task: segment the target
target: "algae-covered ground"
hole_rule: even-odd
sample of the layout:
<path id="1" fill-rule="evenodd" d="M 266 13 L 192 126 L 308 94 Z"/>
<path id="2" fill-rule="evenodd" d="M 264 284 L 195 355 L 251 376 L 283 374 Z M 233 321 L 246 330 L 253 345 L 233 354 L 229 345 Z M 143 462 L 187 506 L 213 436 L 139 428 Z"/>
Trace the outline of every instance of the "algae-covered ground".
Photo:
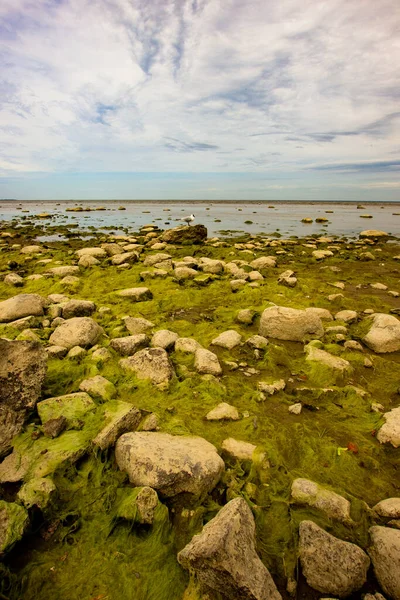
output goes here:
<path id="1" fill-rule="evenodd" d="M 399 298 L 387 291 L 399 292 L 400 246 L 395 240 L 366 243 L 358 240 L 274 239 L 254 236 L 230 241 L 213 240 L 197 246 L 167 245 L 163 250 L 175 260 L 188 256 L 250 262 L 260 256 L 275 256 L 278 266 L 265 270 L 257 288 L 247 285 L 233 294 L 229 272 L 211 276 L 206 286 L 189 280 L 180 283 L 171 275 L 140 281 L 140 275 L 145 257 L 156 252 L 149 247 L 158 239 L 146 238 L 142 232 L 130 232 L 123 244 L 136 240 L 142 247 L 139 261 L 121 269 L 102 258 L 100 265 L 80 270 L 78 284 L 67 286 L 54 276 L 28 281 L 28 275 L 46 273 L 51 266 L 77 264 L 76 250 L 110 241 L 110 236 L 95 233 L 83 239 L 67 230 L 67 241 L 41 243 L 41 254 L 21 254 L 21 246 L 35 244 L 36 235 L 46 233 L 43 226 L 31 224 L 18 229 L 2 228 L 13 236 L 0 239 L 0 271 L 5 275 L 14 271 L 23 277 L 23 288 L 14 288 L 0 281 L 0 301 L 19 293 L 60 294 L 97 303 L 93 317 L 107 333 L 99 345 L 108 347 L 111 338 L 128 335 L 122 316 L 149 318 L 157 329 L 169 329 L 184 337 L 191 337 L 217 354 L 224 371 L 220 378 L 197 374 L 192 355 L 170 352 L 176 375 L 167 389 L 160 389 L 123 371 L 119 365 L 120 356 L 110 349 L 112 358 L 104 363 L 94 361 L 90 350 L 80 360 L 49 358 L 42 398 L 77 392 L 81 380 L 100 374 L 116 385 L 118 398 L 159 416 L 160 432 L 200 435 L 220 449 L 223 440 L 230 437 L 255 444 L 270 462 L 255 459 L 252 464 L 226 460 L 225 475 L 211 494 L 200 505 L 180 498 L 164 501 L 152 526 L 134 524 L 117 518 L 115 508 L 119 489 L 130 485 L 126 475 L 118 470 L 112 449 L 102 452 L 89 446 L 99 426 L 97 413 L 86 416 L 78 431 L 66 431 L 53 441 L 40 435 L 40 419 L 35 411 L 14 445 L 25 453 L 40 456 L 58 446 L 85 449 L 76 463 L 49 464 L 58 493 L 48 510 L 30 509 L 31 530 L 0 563 L 3 577 L 0 584 L 0 597 L 12 600 L 137 600 L 173 600 L 183 598 L 190 577 L 176 561 L 176 554 L 227 501 L 241 494 L 249 503 L 257 523 L 257 550 L 285 598 L 287 580 L 298 580 L 297 598 L 319 598 L 303 581 L 297 559 L 298 524 L 309 517 L 334 535 L 366 548 L 371 517 L 369 508 L 384 498 L 399 496 L 400 450 L 378 443 L 376 433 L 383 422 L 382 413 L 400 405 L 400 353 L 376 354 L 364 346 L 362 350 L 345 349 L 344 340 L 360 340 L 366 332 L 365 309 L 386 313 L 400 307 Z M 261 311 L 274 304 L 294 308 L 320 307 L 334 314 L 343 309 L 356 310 L 360 319 L 348 326 L 343 340 L 333 331 L 322 338 L 323 349 L 350 362 L 353 374 L 337 378 L 331 370 L 306 362 L 303 343 L 270 340 L 266 349 L 255 353 L 245 341 L 258 332 Z M 352 523 L 340 524 L 311 508 L 294 506 L 290 501 L 291 483 L 300 476 L 314 481 L 350 499 Z M 205 415 L 221 401 L 237 407 L 241 418 L 237 421 L 206 422 Z M 229 328 L 243 335 L 242 344 L 231 350 L 210 346 L 212 339 Z M 116 294 L 117 290 L 140 286 L 150 287 L 154 299 L 135 303 Z M 256 386 L 259 381 L 273 382 L 285 379 L 286 389 L 262 400 Z M 298 281 L 294 288 L 277 283 L 280 272 L 293 269 Z M 238 310 L 251 308 L 257 316 L 249 326 L 236 321 Z M 0 497 L 14 502 L 20 483 L 3 485 Z M 45 346 L 53 328 L 46 326 L 32 329 Z M 330 249 L 334 255 L 318 262 L 311 254 L 316 249 Z M 20 331 L 1 324 L 0 335 L 15 340 Z M 287 407 L 301 401 L 302 414 L 291 414 Z M 386 291 L 370 287 L 377 282 L 388 286 Z M 381 412 L 371 410 L 372 402 L 382 404 Z M 365 591 L 376 584 L 371 573 Z M 373 260 L 362 260 L 365 252 L 372 252 Z M 195 598 L 195 592 L 188 590 L 184 598 Z M 324 326 L 347 325 L 339 320 Z M 344 283 L 344 290 L 333 286 L 338 282 Z M 373 366 L 363 365 L 368 357 Z"/>

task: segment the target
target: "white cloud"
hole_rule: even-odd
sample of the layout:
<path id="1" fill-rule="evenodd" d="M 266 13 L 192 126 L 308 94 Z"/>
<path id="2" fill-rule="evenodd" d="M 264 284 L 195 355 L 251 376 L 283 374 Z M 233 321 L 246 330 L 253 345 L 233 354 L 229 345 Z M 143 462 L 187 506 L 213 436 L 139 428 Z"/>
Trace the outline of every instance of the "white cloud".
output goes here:
<path id="1" fill-rule="evenodd" d="M 311 0 L 223 0 L 35 0 L 3 0 L 0 7 L 0 27 L 3 32 L 2 63 L 3 90 L 0 117 L 2 172 L 41 171 L 226 171 L 273 172 L 283 176 L 317 164 L 389 160 L 399 145 L 398 101 L 400 48 L 395 36 L 396 14 L 392 0 L 381 0 L 377 19 L 375 0 L 315 2 Z"/>

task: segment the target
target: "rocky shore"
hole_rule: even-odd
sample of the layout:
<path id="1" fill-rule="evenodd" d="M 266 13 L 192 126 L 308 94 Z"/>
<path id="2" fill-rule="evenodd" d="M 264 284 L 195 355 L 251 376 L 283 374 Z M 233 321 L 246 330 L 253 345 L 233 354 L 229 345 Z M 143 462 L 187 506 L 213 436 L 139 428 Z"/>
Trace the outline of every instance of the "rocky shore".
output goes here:
<path id="1" fill-rule="evenodd" d="M 208 239 L 204 225 L 186 226 L 163 231 L 152 225 L 118 235 L 71 233 L 65 241 L 37 243 L 37 226 L 12 227 L 2 224 L 0 238 L 0 598 L 8 600 L 117 600 L 259 600 L 340 598 L 400 600 L 400 242 L 381 231 L 366 230 L 356 239 L 314 236 L 285 239 L 251 234 L 235 240 Z"/>

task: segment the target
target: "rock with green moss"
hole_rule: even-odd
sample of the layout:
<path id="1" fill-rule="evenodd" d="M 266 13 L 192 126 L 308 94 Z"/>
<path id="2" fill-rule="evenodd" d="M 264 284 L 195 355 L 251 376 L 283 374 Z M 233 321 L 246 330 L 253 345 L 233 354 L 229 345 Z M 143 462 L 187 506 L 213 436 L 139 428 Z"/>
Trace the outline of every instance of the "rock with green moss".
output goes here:
<path id="1" fill-rule="evenodd" d="M 61 346 L 71 349 L 75 346 L 79 346 L 85 348 L 95 345 L 103 334 L 103 329 L 90 317 L 73 317 L 64 322 L 57 327 L 49 339 L 50 344 Z"/>
<path id="2" fill-rule="evenodd" d="M 70 394 L 62 396 L 49 398 L 38 403 L 37 408 L 39 416 L 43 424 L 50 420 L 63 416 L 69 421 L 70 421 L 84 417 L 89 412 L 95 410 L 96 406 L 91 397 L 86 392 L 79 392 Z"/>
<path id="3" fill-rule="evenodd" d="M 53 481 L 49 476 L 44 478 L 33 478 L 21 487 L 17 495 L 18 500 L 28 509 L 34 506 L 38 506 L 43 512 L 51 503 L 56 494 L 57 489 Z"/>
<path id="4" fill-rule="evenodd" d="M 105 424 L 93 440 L 93 444 L 103 450 L 114 445 L 118 438 L 124 433 L 135 430 L 139 424 L 141 419 L 141 412 L 134 406 L 126 402 L 120 401 L 110 401 L 104 407 L 104 414 Z"/>
<path id="5" fill-rule="evenodd" d="M 136 432 L 124 434 L 118 439 L 115 452 L 117 463 L 120 469 L 128 473 L 131 483 L 137 486 L 148 486 L 154 488 L 167 498 L 184 492 L 189 493 L 197 497 L 202 497 L 213 489 L 218 482 L 224 469 L 224 463 L 218 454 L 216 448 L 204 439 L 199 437 L 174 436 L 166 433 L 152 432 Z"/>
<path id="6" fill-rule="evenodd" d="M 344 522 L 350 523 L 350 502 L 338 494 L 329 490 L 310 480 L 302 478 L 298 478 L 293 481 L 291 491 L 291 501 L 297 504 L 310 506 L 324 513 L 328 518 L 332 518 Z"/>
<path id="7" fill-rule="evenodd" d="M 281 600 L 281 597 L 269 572 L 256 553 L 255 524 L 252 512 L 243 498 L 235 498 L 226 504 L 211 521 L 204 526 L 200 534 L 194 536 L 187 546 L 178 553 L 178 561 L 185 569 L 195 572 L 200 583 L 208 589 L 218 593 L 229 599 L 245 598 L 249 600 Z"/>
<path id="8" fill-rule="evenodd" d="M 364 551 L 353 543 L 345 542 L 328 533 L 311 521 L 302 521 L 299 530 L 300 542 L 299 549 L 301 566 L 308 585 L 319 592 L 345 597 L 359 590 L 366 583 L 368 569 L 370 565 L 370 560 Z"/>
<path id="9" fill-rule="evenodd" d="M 89 395 L 98 400 L 104 401 L 108 401 L 112 399 L 117 395 L 117 391 L 113 383 L 107 379 L 102 376 L 98 375 L 91 378 L 83 380 L 80 384 L 79 389 L 80 391 L 88 393 Z"/>
<path id="10" fill-rule="evenodd" d="M 116 513 L 117 518 L 121 518 L 141 524 L 152 525 L 154 521 L 156 509 L 159 504 L 158 496 L 156 491 L 147 486 L 130 489 L 118 490 Z"/>
<path id="11" fill-rule="evenodd" d="M 8 551 L 21 539 L 29 524 L 29 519 L 27 511 L 21 506 L 14 503 L 10 503 L 0 500 L 0 556 Z"/>
<path id="12" fill-rule="evenodd" d="M 337 371 L 342 374 L 351 374 L 353 370 L 350 364 L 347 360 L 341 358 L 333 355 L 311 344 L 307 344 L 305 348 L 306 354 L 307 354 L 306 359 L 307 361 L 317 363 L 325 366 L 334 371 Z"/>
<path id="13" fill-rule="evenodd" d="M 323 336 L 324 331 L 320 317 L 312 312 L 280 306 L 274 306 L 264 310 L 261 316 L 259 331 L 260 336 L 270 337 L 282 340 L 295 341 L 303 341 L 310 338 L 319 338 Z"/>
<path id="14" fill-rule="evenodd" d="M 46 354 L 39 343 L 26 341 L 8 341 L 0 338 L 0 354 L 1 358 L 0 367 L 0 456 L 6 452 L 11 446 L 11 440 L 22 428 L 27 415 L 33 410 L 40 395 L 46 372 Z"/>

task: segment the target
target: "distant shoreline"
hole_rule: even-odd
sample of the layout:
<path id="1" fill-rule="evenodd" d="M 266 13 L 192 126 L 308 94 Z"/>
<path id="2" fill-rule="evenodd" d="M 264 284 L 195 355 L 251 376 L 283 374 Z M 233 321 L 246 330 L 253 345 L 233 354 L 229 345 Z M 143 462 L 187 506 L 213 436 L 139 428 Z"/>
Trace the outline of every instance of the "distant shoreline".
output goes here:
<path id="1" fill-rule="evenodd" d="M 317 205 L 321 204 L 326 205 L 372 205 L 387 205 L 400 206 L 400 200 L 394 201 L 386 200 L 378 201 L 364 200 L 366 201 L 354 200 L 227 200 L 193 200 L 189 199 L 181 200 L 169 200 L 157 199 L 159 200 L 134 199 L 124 200 L 116 198 L 107 200 L 97 199 L 84 200 L 78 199 L 59 200 L 55 199 L 51 200 L 29 199 L 0 199 L 0 203 L 33 203 L 52 204 L 56 203 L 63 204 L 108 204 L 112 203 L 131 204 L 147 204 L 152 205 L 168 203 L 174 205 L 188 203 L 196 205 L 231 204 L 229 205 L 239 204 L 270 205 L 281 204 Z"/>

